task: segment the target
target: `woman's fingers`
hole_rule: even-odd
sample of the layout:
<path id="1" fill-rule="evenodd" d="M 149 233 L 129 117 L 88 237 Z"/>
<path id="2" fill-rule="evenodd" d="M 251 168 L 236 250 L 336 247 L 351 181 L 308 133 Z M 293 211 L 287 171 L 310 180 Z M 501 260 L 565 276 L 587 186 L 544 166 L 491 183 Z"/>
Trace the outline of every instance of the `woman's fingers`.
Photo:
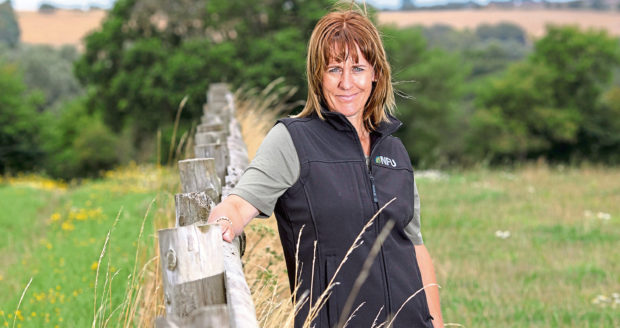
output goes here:
<path id="1" fill-rule="evenodd" d="M 220 223 L 220 225 L 222 229 L 222 239 L 227 242 L 232 243 L 232 242 L 234 238 L 234 233 L 232 230 L 230 225 L 223 223 L 225 224 Z"/>

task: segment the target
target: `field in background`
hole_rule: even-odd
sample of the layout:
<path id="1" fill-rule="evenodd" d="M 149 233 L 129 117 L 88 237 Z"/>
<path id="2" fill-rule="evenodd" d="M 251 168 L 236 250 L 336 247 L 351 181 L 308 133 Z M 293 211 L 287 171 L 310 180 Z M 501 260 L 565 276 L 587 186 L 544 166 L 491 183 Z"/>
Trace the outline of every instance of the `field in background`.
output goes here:
<path id="1" fill-rule="evenodd" d="M 77 10 L 58 10 L 53 13 L 43 13 L 27 11 L 20 11 L 16 12 L 21 32 L 21 41 L 25 43 L 34 44 L 46 44 L 56 46 L 67 44 L 77 46 L 81 44 L 81 39 L 91 31 L 99 27 L 108 12 L 101 10 L 94 10 L 85 12 Z"/>
<path id="2" fill-rule="evenodd" d="M 488 10 L 443 10 L 400 12 L 380 12 L 377 17 L 382 24 L 395 24 L 400 27 L 414 25 L 431 26 L 437 24 L 445 24 L 457 29 L 474 29 L 481 24 L 496 24 L 504 22 L 509 22 L 520 26 L 527 34 L 536 38 L 542 37 L 545 33 L 546 24 L 563 25 L 577 25 L 584 29 L 593 28 L 607 30 L 611 35 L 620 36 L 620 12 L 601 12 L 577 10 L 504 10 L 490 9 Z"/>
<path id="3" fill-rule="evenodd" d="M 529 35 L 540 37 L 544 32 L 544 27 L 546 23 L 567 24 L 577 24 L 583 27 L 592 27 L 606 29 L 613 35 L 620 36 L 620 13 L 561 10 L 463 10 L 461 11 L 426 11 L 404 12 L 380 12 L 378 18 L 380 23 L 403 26 L 416 24 L 428 26 L 436 24 L 446 24 L 460 29 L 465 28 L 474 28 L 478 25 L 484 23 L 493 24 L 507 21 L 520 25 Z M 43 13 L 24 11 L 18 11 L 17 15 L 21 30 L 21 38 L 24 43 L 58 45 L 66 44 L 79 45 L 83 37 L 90 31 L 97 28 L 105 16 L 106 11 L 96 10 L 87 12 L 63 10 L 59 10 L 53 13 Z"/>

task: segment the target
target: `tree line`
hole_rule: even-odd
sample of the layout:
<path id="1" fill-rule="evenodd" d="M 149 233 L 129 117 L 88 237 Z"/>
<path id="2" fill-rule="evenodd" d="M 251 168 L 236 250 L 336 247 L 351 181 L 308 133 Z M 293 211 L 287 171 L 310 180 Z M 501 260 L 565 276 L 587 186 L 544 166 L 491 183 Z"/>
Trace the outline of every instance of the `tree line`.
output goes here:
<path id="1" fill-rule="evenodd" d="M 181 117 L 181 128 L 187 130 L 200 119 L 208 83 L 225 81 L 235 88 L 264 87 L 281 76 L 287 84 L 298 87 L 294 100 L 305 99 L 305 48 L 314 23 L 334 5 L 332 1 L 273 0 L 269 1 L 212 0 L 208 1 L 118 0 L 99 30 L 86 37 L 84 53 L 79 53 L 70 47 L 58 48 L 25 45 L 15 41 L 15 28 L 0 29 L 0 173 L 38 170 L 62 178 L 96 175 L 100 170 L 131 161 L 155 161 L 158 130 L 163 144 L 170 143 L 176 110 L 184 96 L 190 96 Z M 539 159 L 564 163 L 594 162 L 617 164 L 620 160 L 620 42 L 603 31 L 581 30 L 576 27 L 548 27 L 545 37 L 532 42 L 519 27 L 511 24 L 481 25 L 474 30 L 458 31 L 446 26 L 397 28 L 393 26 L 380 26 L 397 91 L 397 115 L 405 124 L 398 133 L 417 168 L 463 166 L 479 163 L 506 164 Z M 10 1 L 0 4 L 0 26 L 12 26 Z"/>

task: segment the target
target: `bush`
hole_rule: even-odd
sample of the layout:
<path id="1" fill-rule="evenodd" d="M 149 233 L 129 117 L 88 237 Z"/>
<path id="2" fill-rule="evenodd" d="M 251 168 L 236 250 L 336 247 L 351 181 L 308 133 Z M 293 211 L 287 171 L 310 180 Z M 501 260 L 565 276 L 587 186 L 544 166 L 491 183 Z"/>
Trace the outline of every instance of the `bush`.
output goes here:
<path id="1" fill-rule="evenodd" d="M 49 124 L 44 127 L 44 148 L 47 154 L 45 162 L 43 166 L 47 173 L 55 177 L 66 179 L 77 177 L 95 177 L 103 170 L 109 169 L 119 164 L 123 155 L 122 150 L 118 149 L 119 139 L 110 129 L 106 127 L 99 115 L 92 115 L 87 112 L 84 99 L 79 98 L 66 104 L 59 115 L 49 112 L 45 114 Z"/>

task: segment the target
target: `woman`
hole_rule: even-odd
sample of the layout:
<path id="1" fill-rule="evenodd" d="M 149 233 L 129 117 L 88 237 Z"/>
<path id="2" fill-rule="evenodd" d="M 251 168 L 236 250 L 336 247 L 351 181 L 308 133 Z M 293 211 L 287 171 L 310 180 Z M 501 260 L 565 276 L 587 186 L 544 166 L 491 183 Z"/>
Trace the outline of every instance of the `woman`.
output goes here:
<path id="1" fill-rule="evenodd" d="M 304 302 L 295 318 L 295 327 L 302 327 L 310 312 L 309 326 L 333 327 L 349 320 L 348 327 L 371 327 L 373 323 L 392 322 L 392 327 L 443 327 L 437 286 L 429 287 L 415 294 L 425 286 L 436 282 L 432 262 L 419 234 L 419 201 L 408 154 L 399 139 L 390 136 L 401 124 L 391 115 L 394 103 L 390 69 L 378 31 L 364 15 L 354 11 L 340 11 L 327 14 L 317 23 L 309 42 L 307 62 L 308 97 L 305 109 L 295 117 L 280 120 L 266 137 L 252 162 L 232 194 L 212 210 L 209 221 L 222 224 L 223 239 L 229 242 L 256 216 L 269 216 L 274 210 L 295 301 Z M 394 223 L 366 272 L 367 276 L 360 289 L 353 287 L 375 242 L 386 224 L 390 227 Z M 361 234 L 361 241 L 338 270 L 340 264 L 360 233 L 375 213 L 393 199 Z M 326 290 L 331 292 L 326 304 L 317 312 L 312 311 Z"/>

